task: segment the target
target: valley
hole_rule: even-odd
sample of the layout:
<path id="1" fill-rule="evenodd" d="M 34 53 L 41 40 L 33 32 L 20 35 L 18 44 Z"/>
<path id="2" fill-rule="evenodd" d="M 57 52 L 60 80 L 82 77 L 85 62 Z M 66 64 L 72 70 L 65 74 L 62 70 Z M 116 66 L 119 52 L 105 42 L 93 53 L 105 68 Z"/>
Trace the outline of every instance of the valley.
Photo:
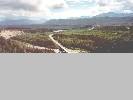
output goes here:
<path id="1" fill-rule="evenodd" d="M 28 21 L 28 20 L 24 21 L 24 19 L 20 21 L 18 20 L 12 20 L 5 22 L 4 21 L 0 23 L 0 52 L 3 53 L 133 53 L 133 20 L 132 13 L 130 14 L 118 13 L 120 14 L 112 13 L 103 13 L 105 14 L 98 15 L 91 18 L 86 17 L 67 19 L 56 19 L 48 20 L 45 22 L 41 24 L 33 24 L 32 21 Z M 6 23 L 9 22 L 8 24 Z"/>
<path id="2" fill-rule="evenodd" d="M 69 29 L 60 31 L 61 30 L 56 30 L 54 29 L 49 31 L 49 30 L 43 32 L 38 29 L 35 30 L 35 31 L 31 29 L 25 31 L 25 29 L 12 29 L 1 30 L 0 37 L 0 52 L 3 53 L 3 52 L 6 53 L 128 53 L 133 52 L 133 26 L 103 26 L 101 27 L 97 26 L 94 27 Z"/>

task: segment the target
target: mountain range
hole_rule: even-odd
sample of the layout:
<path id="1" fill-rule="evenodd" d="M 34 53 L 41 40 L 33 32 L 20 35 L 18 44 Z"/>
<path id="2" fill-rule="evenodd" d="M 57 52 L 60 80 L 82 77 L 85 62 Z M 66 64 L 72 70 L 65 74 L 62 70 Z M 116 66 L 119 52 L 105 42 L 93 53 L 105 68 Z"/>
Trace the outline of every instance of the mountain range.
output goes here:
<path id="1" fill-rule="evenodd" d="M 28 26 L 32 25 L 40 27 L 51 28 L 69 28 L 82 27 L 86 27 L 92 25 L 133 25 L 133 13 L 118 13 L 108 12 L 110 13 L 105 13 L 92 17 L 91 18 L 87 16 L 83 16 L 79 18 L 75 18 L 63 19 L 54 19 L 46 21 L 47 20 L 42 20 L 40 24 L 40 21 L 37 21 L 25 19 L 20 19 L 14 20 L 16 19 L 11 20 L 13 19 L 8 19 L 1 21 L 0 22 L 0 26 L 21 26 L 25 25 Z"/>
<path id="2" fill-rule="evenodd" d="M 95 16 L 96 17 L 133 17 L 133 13 L 120 13 L 108 12 L 110 13 L 105 13 Z"/>
<path id="3" fill-rule="evenodd" d="M 71 28 L 84 27 L 93 26 L 91 25 L 95 26 L 98 25 L 105 26 L 120 25 L 133 25 L 133 13 L 115 13 L 111 12 L 109 13 L 105 13 L 95 16 L 91 18 L 84 18 L 80 17 L 82 18 L 68 19 L 62 19 L 54 20 L 50 20 L 45 23 L 44 24 L 45 27 L 50 28 Z"/>

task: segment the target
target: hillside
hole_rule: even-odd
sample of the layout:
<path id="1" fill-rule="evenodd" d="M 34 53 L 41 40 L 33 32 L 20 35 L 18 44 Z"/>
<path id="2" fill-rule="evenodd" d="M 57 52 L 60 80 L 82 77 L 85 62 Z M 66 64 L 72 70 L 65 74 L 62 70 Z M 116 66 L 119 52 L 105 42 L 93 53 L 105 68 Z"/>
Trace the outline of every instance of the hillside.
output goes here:
<path id="1" fill-rule="evenodd" d="M 133 23 L 133 17 L 93 17 L 93 18 L 77 19 L 64 19 L 54 20 L 50 20 L 45 23 L 44 22 L 44 27 L 51 28 L 78 28 L 83 27 L 81 28 L 85 27 L 88 27 L 94 25 L 94 26 L 97 25 L 105 26 L 120 25 L 132 25 Z"/>

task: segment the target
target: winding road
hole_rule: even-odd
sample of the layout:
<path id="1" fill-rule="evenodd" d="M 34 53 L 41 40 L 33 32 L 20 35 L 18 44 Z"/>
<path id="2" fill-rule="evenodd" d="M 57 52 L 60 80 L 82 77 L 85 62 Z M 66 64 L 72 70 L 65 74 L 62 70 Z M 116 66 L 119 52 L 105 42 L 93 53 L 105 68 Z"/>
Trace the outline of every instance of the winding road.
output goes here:
<path id="1" fill-rule="evenodd" d="M 57 45 L 64 51 L 66 52 L 64 53 L 80 53 L 80 51 L 78 50 L 72 50 L 65 47 L 56 40 L 53 38 L 53 35 L 55 34 L 50 34 L 49 37 L 53 42 Z"/>
<path id="2" fill-rule="evenodd" d="M 5 30 L 1 32 L 0 31 L 0 36 L 6 39 L 10 39 L 12 37 L 19 36 L 17 35 L 22 35 L 25 33 L 22 31 L 15 31 Z M 24 43 L 22 44 L 29 48 L 32 48 L 42 50 L 52 50 L 56 53 L 59 53 L 61 51 L 58 49 L 52 49 L 44 47 L 37 46 L 27 43 L 22 42 L 20 43 Z"/>
<path id="3" fill-rule="evenodd" d="M 63 53 L 61 52 L 68 53 L 80 53 L 80 51 L 78 50 L 72 50 L 65 47 L 56 40 L 53 38 L 53 35 L 55 34 L 50 34 L 49 37 L 51 40 L 52 41 L 58 46 L 62 49 L 61 50 L 57 49 L 52 49 L 44 47 L 36 46 L 33 45 L 28 43 L 24 43 L 25 45 L 26 46 L 30 48 L 42 49 L 40 50 L 44 49 L 47 50 L 52 50 L 56 53 Z M 4 37 L 6 39 L 10 39 L 10 38 L 15 36 L 24 34 L 24 32 L 20 31 L 5 31 L 7 30 L 0 32 L 0 36 Z"/>

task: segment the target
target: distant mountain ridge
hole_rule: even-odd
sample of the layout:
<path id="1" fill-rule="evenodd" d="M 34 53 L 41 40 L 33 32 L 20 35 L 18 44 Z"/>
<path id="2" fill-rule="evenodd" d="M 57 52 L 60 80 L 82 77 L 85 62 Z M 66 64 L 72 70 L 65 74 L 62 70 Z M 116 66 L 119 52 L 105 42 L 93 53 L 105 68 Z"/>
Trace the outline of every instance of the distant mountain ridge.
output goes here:
<path id="1" fill-rule="evenodd" d="M 44 23 L 44 27 L 47 28 L 56 28 L 60 29 L 64 28 L 62 29 L 75 28 L 87 28 L 87 27 L 100 25 L 101 26 L 112 26 L 123 25 L 121 26 L 125 25 L 129 25 L 129 26 L 133 25 L 133 17 L 93 17 L 95 18 L 83 19 L 78 19 L 74 20 L 70 19 L 54 20 L 46 21 L 48 22 Z"/>
<path id="2" fill-rule="evenodd" d="M 87 16 L 82 16 L 79 18 L 62 19 L 54 19 L 46 21 L 47 20 L 41 20 L 41 23 L 37 21 L 25 19 L 18 19 L 14 20 L 8 19 L 1 21 L 0 22 L 0 26 L 20 26 L 20 27 L 24 25 L 27 27 L 31 26 L 31 27 L 35 26 L 33 27 L 49 28 L 63 29 L 72 28 L 81 28 L 93 26 L 99 25 L 103 26 L 118 25 L 133 25 L 133 13 L 115 13 L 111 12 L 109 13 L 105 13 L 95 16 L 91 18 Z"/>
<path id="3" fill-rule="evenodd" d="M 40 21 L 36 20 L 38 21 L 27 19 L 7 19 L 0 21 L 0 25 L 3 26 L 7 26 L 20 25 L 27 25 L 40 24 Z M 42 21 L 42 22 L 46 22 L 44 21 L 46 20 Z"/>
<path id="4" fill-rule="evenodd" d="M 95 16 L 96 17 L 133 17 L 133 13 L 120 13 L 108 12 L 110 13 L 105 13 Z"/>
<path id="5" fill-rule="evenodd" d="M 108 12 L 110 13 L 105 13 L 95 16 L 91 18 L 87 17 L 82 17 L 75 19 L 62 19 L 50 20 L 45 23 L 44 24 L 45 27 L 52 28 L 68 28 L 83 27 L 87 27 L 93 25 L 101 25 L 106 26 L 110 25 L 108 26 L 113 25 L 133 25 L 133 13 L 118 13 Z"/>

